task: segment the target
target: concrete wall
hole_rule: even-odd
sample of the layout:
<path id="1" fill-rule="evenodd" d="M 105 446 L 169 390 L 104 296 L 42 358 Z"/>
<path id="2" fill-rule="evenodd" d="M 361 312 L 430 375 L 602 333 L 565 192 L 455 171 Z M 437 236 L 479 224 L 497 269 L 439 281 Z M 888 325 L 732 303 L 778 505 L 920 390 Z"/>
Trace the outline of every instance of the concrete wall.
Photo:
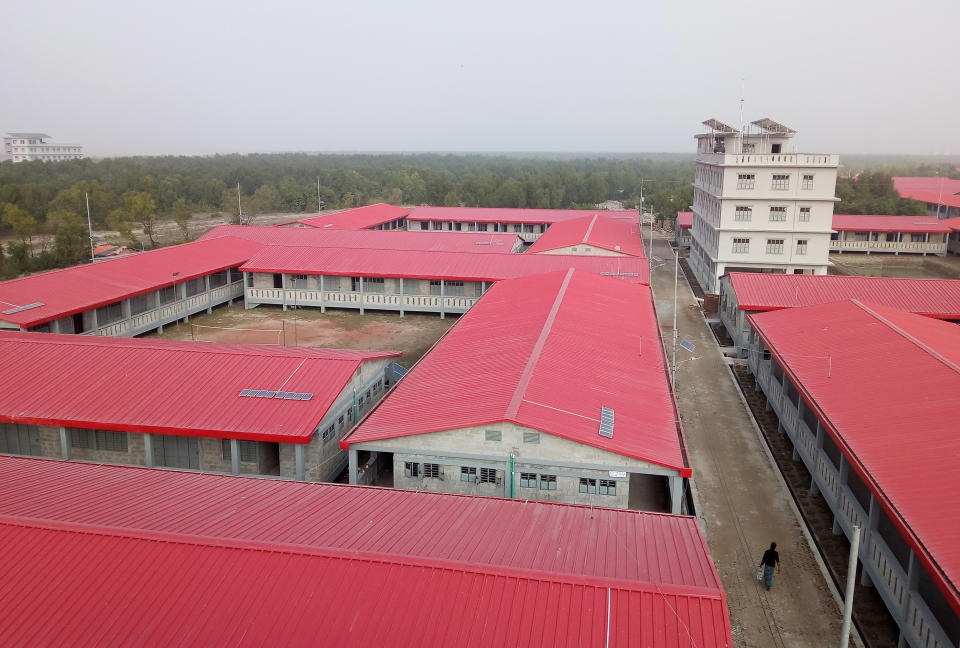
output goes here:
<path id="1" fill-rule="evenodd" d="M 539 251 L 538 254 L 567 255 L 598 256 L 631 256 L 624 253 L 585 244 L 580 244 L 548 250 Z"/>

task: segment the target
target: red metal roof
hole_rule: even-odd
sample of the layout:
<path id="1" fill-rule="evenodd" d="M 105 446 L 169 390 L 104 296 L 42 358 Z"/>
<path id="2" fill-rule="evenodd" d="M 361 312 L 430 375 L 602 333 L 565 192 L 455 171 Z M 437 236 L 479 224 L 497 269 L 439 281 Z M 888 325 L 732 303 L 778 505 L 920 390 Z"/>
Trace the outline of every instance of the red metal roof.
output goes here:
<path id="1" fill-rule="evenodd" d="M 325 413 L 364 360 L 398 356 L 391 352 L 294 348 L 61 335 L 41 333 L 1 332 L 0 337 L 0 385 L 0 421 L 29 424 L 283 442 L 307 443 Z M 312 399 L 304 401 L 238 396 L 242 389 L 285 391 L 313 393 Z"/>
<path id="2" fill-rule="evenodd" d="M 936 232 L 943 233 L 951 231 L 949 227 L 945 226 L 941 221 L 933 217 L 924 216 L 871 215 L 833 214 L 832 229 L 838 231 L 866 231 L 889 232 Z"/>
<path id="3" fill-rule="evenodd" d="M 647 261 L 632 257 L 519 254 L 498 253 L 431 252 L 400 250 L 296 247 L 290 246 L 266 246 L 241 267 L 244 271 L 274 273 L 319 274 L 325 275 L 391 277 L 477 281 L 493 281 L 571 268 L 576 268 L 595 273 L 610 273 L 630 282 L 647 284 L 649 280 Z"/>
<path id="4" fill-rule="evenodd" d="M 740 310 L 761 311 L 807 306 L 849 299 L 857 299 L 939 319 L 960 319 L 960 280 L 818 275 L 792 275 L 732 272 L 728 274 Z"/>
<path id="5" fill-rule="evenodd" d="M 936 177 L 893 177 L 894 188 L 899 192 L 902 197 L 909 198 L 932 204 L 939 204 L 954 207 L 960 207 L 960 180 Z"/>
<path id="6" fill-rule="evenodd" d="M 0 563 L 0 589 L 8 608 L 20 612 L 0 616 L 0 642 L 5 644 L 142 645 L 316 645 L 319 631 L 325 644 L 343 646 L 378 644 L 427 646 L 453 643 L 546 646 L 638 646 L 644 648 L 732 647 L 725 596 L 695 518 L 650 513 L 410 491 L 254 479 L 185 472 L 0 456 L 0 538 L 8 558 Z"/>
<path id="7" fill-rule="evenodd" d="M 687 228 L 692 227 L 692 221 L 693 211 L 677 211 L 677 223 L 678 227 Z"/>
<path id="8" fill-rule="evenodd" d="M 956 218 L 947 219 L 940 221 L 945 225 L 953 231 L 960 231 L 960 217 L 954 217 Z"/>
<path id="9" fill-rule="evenodd" d="M 31 327 L 55 319 L 97 307 L 225 269 L 239 266 L 262 246 L 255 243 L 232 237 L 193 242 L 137 254 L 126 255 L 7 281 L 0 283 L 0 310 L 41 302 L 42 306 L 11 314 L 0 314 L 0 319 L 25 327 Z"/>
<path id="10" fill-rule="evenodd" d="M 517 242 L 518 238 L 516 234 L 441 232 L 393 230 L 355 230 L 223 225 L 210 230 L 198 240 L 204 240 L 228 236 L 252 241 L 264 245 L 286 245 L 316 247 L 394 249 L 405 250 L 477 252 L 482 253 L 509 253 Z"/>
<path id="11" fill-rule="evenodd" d="M 343 229 L 354 230 L 371 228 L 381 224 L 402 218 L 408 215 L 410 210 L 405 208 L 382 203 L 357 208 L 295 220 L 285 224 L 299 223 L 318 228 Z"/>
<path id="12" fill-rule="evenodd" d="M 888 515 L 898 525 L 956 611 L 960 612 L 960 526 L 951 515 L 960 509 L 960 475 L 955 468 L 960 451 L 960 437 L 957 433 L 957 406 L 960 402 L 960 326 L 854 300 L 749 316 L 751 322 L 810 405 L 818 411 L 830 434 L 883 505 Z"/>
<path id="13" fill-rule="evenodd" d="M 531 253 L 541 253 L 572 246 L 585 245 L 638 257 L 645 258 L 642 239 L 635 213 L 632 220 L 610 218 L 602 212 L 597 212 L 592 215 L 563 221 L 553 224 L 526 252 Z"/>
<path id="14" fill-rule="evenodd" d="M 417 207 L 407 216 L 408 220 L 445 221 L 464 222 L 491 222 L 548 224 L 592 215 L 601 210 L 530 209 L 508 208 L 435 207 L 431 206 Z M 623 218 L 636 220 L 637 212 L 630 210 L 604 210 L 604 214 L 612 218 Z"/>
<path id="15" fill-rule="evenodd" d="M 498 283 L 462 318 L 341 444 L 346 449 L 350 444 L 507 421 L 557 436 L 680 471 L 685 476 L 692 474 L 686 461 L 683 438 L 670 388 L 650 289 L 573 269 Z M 601 406 L 615 409 L 615 428 L 612 440 L 598 435 Z"/>

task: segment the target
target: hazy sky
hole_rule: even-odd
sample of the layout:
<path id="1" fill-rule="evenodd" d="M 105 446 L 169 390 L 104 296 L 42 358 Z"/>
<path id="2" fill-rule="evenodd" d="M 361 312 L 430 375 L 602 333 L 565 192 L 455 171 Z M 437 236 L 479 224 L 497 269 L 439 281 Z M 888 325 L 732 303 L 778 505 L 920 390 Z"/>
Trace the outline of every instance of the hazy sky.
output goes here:
<path id="1" fill-rule="evenodd" d="M 82 143 L 90 155 L 320 150 L 567 151 L 694 151 L 693 135 L 708 116 L 737 124 L 742 78 L 745 86 L 745 121 L 768 116 L 798 129 L 797 150 L 825 152 L 960 153 L 960 80 L 956 25 L 960 24 L 960 0 L 806 0 L 802 2 L 681 1 L 456 0 L 209 2 L 198 0 L 0 0 L 0 131 L 44 131 L 61 141 Z"/>

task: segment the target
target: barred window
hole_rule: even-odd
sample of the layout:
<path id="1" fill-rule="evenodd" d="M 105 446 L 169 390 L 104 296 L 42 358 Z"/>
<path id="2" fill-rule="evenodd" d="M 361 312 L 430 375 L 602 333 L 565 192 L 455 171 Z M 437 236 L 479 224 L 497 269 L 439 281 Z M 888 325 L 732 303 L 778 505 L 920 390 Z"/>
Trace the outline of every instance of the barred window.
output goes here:
<path id="1" fill-rule="evenodd" d="M 616 480 L 599 480 L 599 492 L 601 495 L 605 495 L 616 496 Z"/>
<path id="2" fill-rule="evenodd" d="M 439 464 L 433 463 L 424 463 L 423 466 L 423 473 L 424 477 L 435 478 L 441 478 L 441 473 Z"/>
<path id="3" fill-rule="evenodd" d="M 471 467 L 461 466 L 460 473 L 460 481 L 475 483 L 477 480 L 477 471 L 476 467 Z"/>
<path id="4" fill-rule="evenodd" d="M 442 230 L 443 228 L 443 222 L 439 221 L 433 221 L 432 224 L 432 229 L 435 230 Z"/>
<path id="5" fill-rule="evenodd" d="M 926 234 L 922 233 L 911 233 L 911 242 L 916 243 L 926 242 Z"/>
<path id="6" fill-rule="evenodd" d="M 476 226 L 476 231 L 481 232 L 486 232 L 488 227 L 488 223 L 477 223 Z"/>
<path id="7" fill-rule="evenodd" d="M 258 461 L 258 452 L 257 441 L 239 440 L 240 452 L 240 461 L 254 463 Z M 222 453 L 224 461 L 230 461 L 232 458 L 232 447 L 230 439 L 222 439 Z"/>
<path id="8" fill-rule="evenodd" d="M 749 253 L 750 238 L 734 238 L 732 245 L 732 253 Z"/>
<path id="9" fill-rule="evenodd" d="M 384 293 L 384 277 L 368 277 L 364 279 L 363 286 L 365 292 L 378 293 Z"/>
<path id="10" fill-rule="evenodd" d="M 96 313 L 98 325 L 101 326 L 121 320 L 123 317 L 121 302 L 116 302 L 96 309 Z"/>
<path id="11" fill-rule="evenodd" d="M 749 206 L 736 206 L 735 211 L 735 221 L 752 221 L 752 208 Z"/>
<path id="12" fill-rule="evenodd" d="M 773 174 L 772 179 L 772 184 L 771 188 L 775 190 L 788 190 L 790 182 L 790 174 Z"/>
<path id="13" fill-rule="evenodd" d="M 464 281 L 446 281 L 445 286 L 444 294 L 447 296 L 464 296 Z"/>
<path id="14" fill-rule="evenodd" d="M 783 254 L 784 243 L 784 239 L 767 239 L 766 244 L 766 254 L 776 255 Z"/>
<path id="15" fill-rule="evenodd" d="M 330 424 L 321 432 L 322 443 L 326 444 L 329 441 L 334 438 L 335 434 L 335 424 Z"/>
<path id="16" fill-rule="evenodd" d="M 806 255 L 807 253 L 808 240 L 804 239 L 797 239 L 797 249 L 796 253 L 799 255 Z"/>
<path id="17" fill-rule="evenodd" d="M 86 429 L 71 428 L 70 431 L 71 447 L 75 448 L 94 449 L 94 436 L 92 430 Z"/>
<path id="18" fill-rule="evenodd" d="M 539 480 L 539 490 L 557 490 L 557 475 L 549 475 L 541 474 Z"/>
<path id="19" fill-rule="evenodd" d="M 430 288 L 430 294 L 432 295 L 439 296 L 441 293 L 441 280 L 430 280 L 429 284 Z"/>
<path id="20" fill-rule="evenodd" d="M 420 464 L 412 462 L 405 462 L 404 467 L 404 473 L 406 477 L 420 477 Z"/>
<path id="21" fill-rule="evenodd" d="M 537 477 L 536 473 L 521 473 L 520 480 L 520 486 L 524 488 L 537 488 Z"/>
<path id="22" fill-rule="evenodd" d="M 799 222 L 810 222 L 811 211 L 811 207 L 799 207 Z"/>
<path id="23" fill-rule="evenodd" d="M 501 431 L 497 430 L 485 430 L 485 440 L 488 441 L 498 442 L 502 440 L 502 435 Z"/>
<path id="24" fill-rule="evenodd" d="M 755 174 L 738 174 L 738 178 L 737 189 L 755 189 Z"/>
<path id="25" fill-rule="evenodd" d="M 95 430 L 95 436 L 96 448 L 100 450 L 126 452 L 128 448 L 127 437 L 127 433 L 119 431 Z"/>
<path id="26" fill-rule="evenodd" d="M 814 177 L 812 174 L 804 174 L 803 177 L 801 188 L 806 190 L 813 189 L 813 185 Z"/>
<path id="27" fill-rule="evenodd" d="M 588 478 L 580 478 L 579 483 L 579 492 L 582 493 L 593 494 L 597 493 L 597 480 Z"/>
<path id="28" fill-rule="evenodd" d="M 533 233 L 534 231 L 534 225 L 532 224 L 524 224 L 523 227 L 523 232 L 526 233 Z"/>
<path id="29" fill-rule="evenodd" d="M 523 431 L 523 443 L 528 444 L 539 444 L 540 440 L 540 433 L 537 431 Z"/>
<path id="30" fill-rule="evenodd" d="M 769 219 L 772 223 L 777 221 L 781 222 L 786 221 L 787 213 L 787 207 L 772 206 L 770 208 Z"/>
<path id="31" fill-rule="evenodd" d="M 497 470 L 493 468 L 480 468 L 480 477 L 479 479 L 480 483 L 493 483 L 495 484 L 497 480 L 496 476 Z"/>

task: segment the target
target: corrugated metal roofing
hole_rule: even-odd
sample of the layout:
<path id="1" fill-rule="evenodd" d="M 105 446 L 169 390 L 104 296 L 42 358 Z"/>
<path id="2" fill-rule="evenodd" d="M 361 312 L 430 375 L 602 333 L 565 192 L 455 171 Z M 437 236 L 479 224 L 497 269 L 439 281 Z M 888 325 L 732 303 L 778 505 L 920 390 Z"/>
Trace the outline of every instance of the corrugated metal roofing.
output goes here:
<path id="1" fill-rule="evenodd" d="M 953 231 L 960 231 L 960 217 L 954 217 L 956 218 L 947 219 L 940 221 L 945 225 L 949 227 Z"/>
<path id="2" fill-rule="evenodd" d="M 0 456 L 0 537 L 8 556 L 0 565 L 0 595 L 17 614 L 0 615 L 0 643 L 183 645 L 316 645 L 319 635 L 329 645 L 481 645 L 697 647 L 732 646 L 725 597 L 695 518 L 586 507 L 408 491 L 266 480 Z"/>
<path id="3" fill-rule="evenodd" d="M 266 246 L 243 265 L 242 270 L 253 272 L 413 278 L 476 281 L 494 281 L 571 268 L 576 268 L 595 273 L 609 273 L 631 283 L 649 283 L 649 275 L 647 261 L 632 257 L 607 257 L 575 255 L 542 255 L 532 254 L 441 252 L 344 248 L 324 248 L 281 246 Z"/>
<path id="4" fill-rule="evenodd" d="M 677 226 L 684 228 L 688 228 L 692 227 L 692 221 L 693 211 L 677 211 Z"/>
<path id="5" fill-rule="evenodd" d="M 488 253 L 509 253 L 517 242 L 518 236 L 514 234 L 498 234 L 443 232 L 420 232 L 400 230 L 354 230 L 223 225 L 210 230 L 198 240 L 203 240 L 228 236 L 249 240 L 264 245 L 285 245 L 317 247 L 364 248 L 432 251 L 450 251 Z"/>
<path id="6" fill-rule="evenodd" d="M 326 412 L 365 359 L 398 356 L 391 352 L 313 349 L 202 343 L 13 332 L 0 333 L 0 385 L 0 421 L 43 425 L 269 441 L 306 443 Z M 308 401 L 263 398 L 244 398 L 239 395 L 242 389 L 278 390 L 313 393 Z"/>
<path id="7" fill-rule="evenodd" d="M 498 283 L 465 315 L 341 444 L 346 449 L 350 444 L 507 421 L 567 439 L 670 468 L 689 476 L 680 425 L 670 389 L 650 289 L 585 272 L 570 270 Z M 611 440 L 598 435 L 601 407 L 615 409 L 616 432 Z"/>
<path id="8" fill-rule="evenodd" d="M 960 280 L 872 277 L 825 275 L 792 275 L 731 272 L 728 276 L 735 293 L 739 310 L 759 311 L 815 305 L 849 299 L 856 299 L 941 319 L 960 319 Z"/>
<path id="9" fill-rule="evenodd" d="M 894 188 L 899 192 L 902 197 L 909 198 L 932 204 L 939 204 L 954 207 L 960 207 L 960 180 L 936 177 L 893 177 Z"/>
<path id="10" fill-rule="evenodd" d="M 0 315 L 0 319 L 25 327 L 35 326 L 39 324 L 218 271 L 239 266 L 262 246 L 256 243 L 232 237 L 220 238 L 194 242 L 137 254 L 126 255 L 7 281 L 0 283 L 0 303 L 5 311 L 9 307 L 42 302 L 43 306 L 12 315 Z"/>
<path id="11" fill-rule="evenodd" d="M 830 433 L 903 531 L 956 611 L 960 612 L 960 528 L 953 515 L 960 507 L 960 480 L 956 467 L 960 451 L 956 412 L 960 401 L 960 326 L 853 300 L 749 316 L 752 324 L 807 400 L 819 411 Z"/>
<path id="12" fill-rule="evenodd" d="M 371 228 L 381 224 L 402 218 L 411 213 L 409 209 L 382 203 L 357 208 L 345 210 L 329 214 L 300 219 L 290 222 L 304 224 L 313 227 L 322 228 L 356 230 Z"/>
<path id="13" fill-rule="evenodd" d="M 422 206 L 416 208 L 407 215 L 408 220 L 446 221 L 463 222 L 490 222 L 547 224 L 594 215 L 599 210 L 532 209 L 508 208 L 439 207 Z M 611 218 L 637 219 L 637 212 L 630 210 L 604 210 L 604 214 Z"/>
<path id="14" fill-rule="evenodd" d="M 637 257 L 645 258 L 642 238 L 635 217 L 633 221 L 611 218 L 602 212 L 597 212 L 592 215 L 563 221 L 553 224 L 526 252 L 531 253 L 541 253 L 577 245 L 586 245 Z"/>
<path id="15" fill-rule="evenodd" d="M 932 232 L 943 233 L 951 231 L 949 227 L 945 226 L 941 221 L 933 217 L 925 216 L 866 215 L 842 214 L 833 214 L 832 229 L 838 231 L 866 231 L 889 232 Z"/>

